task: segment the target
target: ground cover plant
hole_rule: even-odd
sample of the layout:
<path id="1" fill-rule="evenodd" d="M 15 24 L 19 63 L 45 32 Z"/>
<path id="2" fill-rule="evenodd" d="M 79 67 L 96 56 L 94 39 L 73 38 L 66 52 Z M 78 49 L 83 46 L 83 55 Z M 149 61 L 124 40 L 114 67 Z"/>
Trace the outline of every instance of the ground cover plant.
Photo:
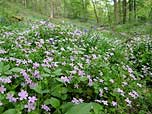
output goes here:
<path id="1" fill-rule="evenodd" d="M 127 39 L 109 38 L 96 31 L 86 30 L 88 29 L 82 30 L 71 25 L 58 25 L 51 23 L 48 21 L 38 21 L 28 24 L 25 30 L 17 29 L 12 29 L 7 26 L 2 26 L 0 30 L 0 113 L 7 114 L 75 114 L 150 114 L 152 111 L 152 104 L 150 101 L 152 100 L 151 91 L 148 87 L 151 87 L 152 65 L 152 41 L 149 35 L 137 36 L 133 36 L 136 38 Z"/>

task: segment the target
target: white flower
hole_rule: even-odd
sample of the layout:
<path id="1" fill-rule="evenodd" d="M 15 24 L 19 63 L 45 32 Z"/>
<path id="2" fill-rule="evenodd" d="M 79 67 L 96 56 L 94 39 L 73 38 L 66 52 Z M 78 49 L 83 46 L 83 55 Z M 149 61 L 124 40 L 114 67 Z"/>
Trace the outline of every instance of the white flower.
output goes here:
<path id="1" fill-rule="evenodd" d="M 113 101 L 112 102 L 112 106 L 117 106 L 117 102 Z"/>
<path id="2" fill-rule="evenodd" d="M 132 101 L 130 100 L 128 99 L 130 98 L 126 98 L 125 100 L 128 106 L 131 106 Z"/>
<path id="3" fill-rule="evenodd" d="M 100 101 L 105 105 L 108 106 L 108 101 L 104 100 Z"/>

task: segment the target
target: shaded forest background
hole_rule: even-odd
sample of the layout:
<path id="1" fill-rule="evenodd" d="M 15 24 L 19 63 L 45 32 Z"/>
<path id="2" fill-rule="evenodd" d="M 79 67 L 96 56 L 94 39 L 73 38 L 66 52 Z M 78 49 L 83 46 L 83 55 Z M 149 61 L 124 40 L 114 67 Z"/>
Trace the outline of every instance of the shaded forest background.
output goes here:
<path id="1" fill-rule="evenodd" d="M 126 24 L 124 23 L 148 22 L 151 20 L 152 14 L 152 1 L 150 0 L 1 0 L 0 3 L 0 8 L 1 12 L 0 13 L 6 17 L 10 17 L 13 15 L 19 15 L 25 17 L 23 16 L 29 15 L 29 14 L 33 16 L 37 13 L 40 17 L 49 18 L 49 19 L 54 18 L 62 18 L 78 19 L 82 22 L 87 22 L 92 23 L 96 22 L 97 24 L 100 23 L 101 25 L 112 24 Z M 33 14 L 31 13 L 34 12 Z"/>

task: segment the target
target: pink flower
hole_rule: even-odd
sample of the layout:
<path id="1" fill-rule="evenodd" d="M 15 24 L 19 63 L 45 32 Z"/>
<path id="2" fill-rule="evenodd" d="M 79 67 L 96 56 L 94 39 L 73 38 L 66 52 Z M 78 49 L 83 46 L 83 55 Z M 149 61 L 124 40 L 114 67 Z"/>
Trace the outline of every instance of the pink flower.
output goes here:
<path id="1" fill-rule="evenodd" d="M 93 83 L 92 79 L 89 79 L 88 87 L 89 85 L 90 87 L 94 84 Z"/>
<path id="2" fill-rule="evenodd" d="M 16 102 L 17 100 L 17 98 L 13 97 L 13 94 L 11 93 L 7 93 L 7 95 L 6 99 L 8 99 L 10 103 L 11 102 Z"/>
<path id="3" fill-rule="evenodd" d="M 103 95 L 103 90 L 101 88 L 99 91 L 99 96 L 102 97 Z"/>
<path id="4" fill-rule="evenodd" d="M 28 109 L 28 112 L 32 112 L 30 111 L 35 110 L 35 104 L 30 102 L 27 103 L 29 104 L 27 104 L 23 107 Z"/>
<path id="5" fill-rule="evenodd" d="M 117 88 L 117 92 L 120 93 L 123 97 L 124 95 L 124 91 L 119 88 Z"/>
<path id="6" fill-rule="evenodd" d="M 84 71 L 80 70 L 78 71 L 78 75 L 83 76 L 85 75 Z"/>
<path id="7" fill-rule="evenodd" d="M 128 66 L 128 71 L 129 73 L 133 73 L 133 70 L 129 67 Z"/>
<path id="8" fill-rule="evenodd" d="M 61 80 L 66 84 L 66 83 L 70 83 L 70 79 L 66 76 L 61 76 Z"/>
<path id="9" fill-rule="evenodd" d="M 129 95 L 135 99 L 140 96 L 139 95 L 136 91 L 132 90 L 134 91 L 130 92 L 129 91 Z"/>
<path id="10" fill-rule="evenodd" d="M 93 59 L 97 59 L 97 58 L 96 54 L 91 55 L 93 56 Z"/>
<path id="11" fill-rule="evenodd" d="M 138 85 L 141 89 L 142 85 L 141 84 L 137 83 L 137 87 Z"/>
<path id="12" fill-rule="evenodd" d="M 40 78 L 40 74 L 38 70 L 35 70 L 33 74 L 34 77 L 38 79 Z"/>
<path id="13" fill-rule="evenodd" d="M 0 93 L 5 94 L 3 93 L 7 90 L 6 89 L 2 84 L 0 87 Z"/>
<path id="14" fill-rule="evenodd" d="M 83 103 L 84 100 L 83 99 L 79 99 L 73 98 L 71 102 L 75 104 Z"/>
<path id="15" fill-rule="evenodd" d="M 132 101 L 130 100 L 128 99 L 130 98 L 126 98 L 125 100 L 128 106 L 131 106 Z"/>
<path id="16" fill-rule="evenodd" d="M 40 64 L 36 62 L 34 63 L 33 64 L 33 68 L 36 69 L 40 66 Z"/>
<path id="17" fill-rule="evenodd" d="M 27 99 L 28 95 L 27 91 L 21 90 L 22 91 L 18 93 L 18 95 L 20 98 L 20 100 Z"/>
<path id="18" fill-rule="evenodd" d="M 41 108 L 48 112 L 48 111 L 52 110 L 46 105 L 44 104 L 40 106 L 42 107 Z"/>
<path id="19" fill-rule="evenodd" d="M 114 83 L 114 80 L 112 79 L 108 80 L 112 83 Z"/>
<path id="20" fill-rule="evenodd" d="M 96 99 L 95 102 L 100 103 L 101 103 L 101 100 Z"/>
<path id="21" fill-rule="evenodd" d="M 112 106 L 117 106 L 117 102 L 113 101 L 112 102 Z"/>
<path id="22" fill-rule="evenodd" d="M 34 96 L 30 97 L 28 97 L 28 102 L 35 103 L 35 101 L 38 99 Z"/>
<path id="23" fill-rule="evenodd" d="M 4 105 L 3 104 L 0 100 L 0 106 Z"/>
<path id="24" fill-rule="evenodd" d="M 104 100 L 101 100 L 101 101 L 104 105 L 108 106 L 108 101 Z"/>

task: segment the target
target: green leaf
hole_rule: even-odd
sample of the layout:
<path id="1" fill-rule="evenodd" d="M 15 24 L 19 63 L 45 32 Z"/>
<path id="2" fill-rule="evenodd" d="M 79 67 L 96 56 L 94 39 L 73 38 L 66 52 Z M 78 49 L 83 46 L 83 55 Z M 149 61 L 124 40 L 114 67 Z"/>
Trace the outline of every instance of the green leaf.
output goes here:
<path id="1" fill-rule="evenodd" d="M 6 110 L 3 114 L 17 114 L 17 111 L 14 109 L 10 109 Z"/>
<path id="2" fill-rule="evenodd" d="M 36 87 L 32 88 L 34 91 L 40 94 L 42 94 L 42 88 L 40 84 L 39 83 Z"/>
<path id="3" fill-rule="evenodd" d="M 51 104 L 51 99 L 46 99 L 44 102 L 44 104 L 48 105 Z"/>
<path id="4" fill-rule="evenodd" d="M 88 80 L 88 78 L 86 77 L 80 77 L 80 81 L 82 81 L 83 82 Z"/>
<path id="5" fill-rule="evenodd" d="M 38 114 L 40 112 L 36 110 L 35 110 L 28 113 L 29 114 Z"/>
<path id="6" fill-rule="evenodd" d="M 59 108 L 61 108 L 63 113 L 67 112 L 70 108 L 74 106 L 74 104 L 70 102 L 64 104 Z"/>
<path id="7" fill-rule="evenodd" d="M 44 94 L 49 93 L 51 91 L 47 89 L 46 90 L 42 90 L 41 93 Z"/>
<path id="8" fill-rule="evenodd" d="M 60 69 L 58 69 L 54 71 L 53 74 L 55 74 L 57 76 L 61 75 L 62 73 L 61 74 L 62 70 Z"/>
<path id="9" fill-rule="evenodd" d="M 10 69 L 10 65 L 6 65 L 3 67 L 4 69 L 3 68 L 4 72 L 6 72 Z"/>
<path id="10" fill-rule="evenodd" d="M 46 77 L 50 77 L 52 75 L 48 74 L 44 73 L 46 74 L 41 74 L 41 76 L 45 78 Z"/>
<path id="11" fill-rule="evenodd" d="M 101 113 L 103 109 L 102 105 L 101 105 L 97 103 L 91 103 L 93 110 L 95 114 L 103 114 Z"/>
<path id="12" fill-rule="evenodd" d="M 82 103 L 80 104 L 74 105 L 73 107 L 68 110 L 65 114 L 91 114 L 91 111 L 90 113 L 92 106 L 91 108 L 91 103 Z"/>
<path id="13" fill-rule="evenodd" d="M 57 99 L 52 97 L 51 99 L 47 99 L 43 102 L 47 105 L 51 104 L 54 108 L 58 108 L 60 105 L 60 101 Z"/>
<path id="14" fill-rule="evenodd" d="M 19 73 L 20 72 L 24 69 L 21 68 L 15 67 L 13 68 L 9 71 Z"/>
<path id="15" fill-rule="evenodd" d="M 2 73 L 4 65 L 3 62 L 0 62 L 0 73 Z"/>
<path id="16" fill-rule="evenodd" d="M 0 113 L 2 113 L 4 109 L 4 107 L 0 107 Z"/>
<path id="17" fill-rule="evenodd" d="M 46 68 L 43 68 L 45 72 L 50 74 L 51 72 L 51 70 L 50 69 L 45 67 Z"/>
<path id="18" fill-rule="evenodd" d="M 56 85 L 51 88 L 51 92 L 50 92 L 52 96 L 55 96 L 62 99 L 62 100 L 66 100 L 67 96 L 66 92 L 67 94 L 67 88 L 63 87 L 61 87 L 63 86 L 58 84 Z"/>

